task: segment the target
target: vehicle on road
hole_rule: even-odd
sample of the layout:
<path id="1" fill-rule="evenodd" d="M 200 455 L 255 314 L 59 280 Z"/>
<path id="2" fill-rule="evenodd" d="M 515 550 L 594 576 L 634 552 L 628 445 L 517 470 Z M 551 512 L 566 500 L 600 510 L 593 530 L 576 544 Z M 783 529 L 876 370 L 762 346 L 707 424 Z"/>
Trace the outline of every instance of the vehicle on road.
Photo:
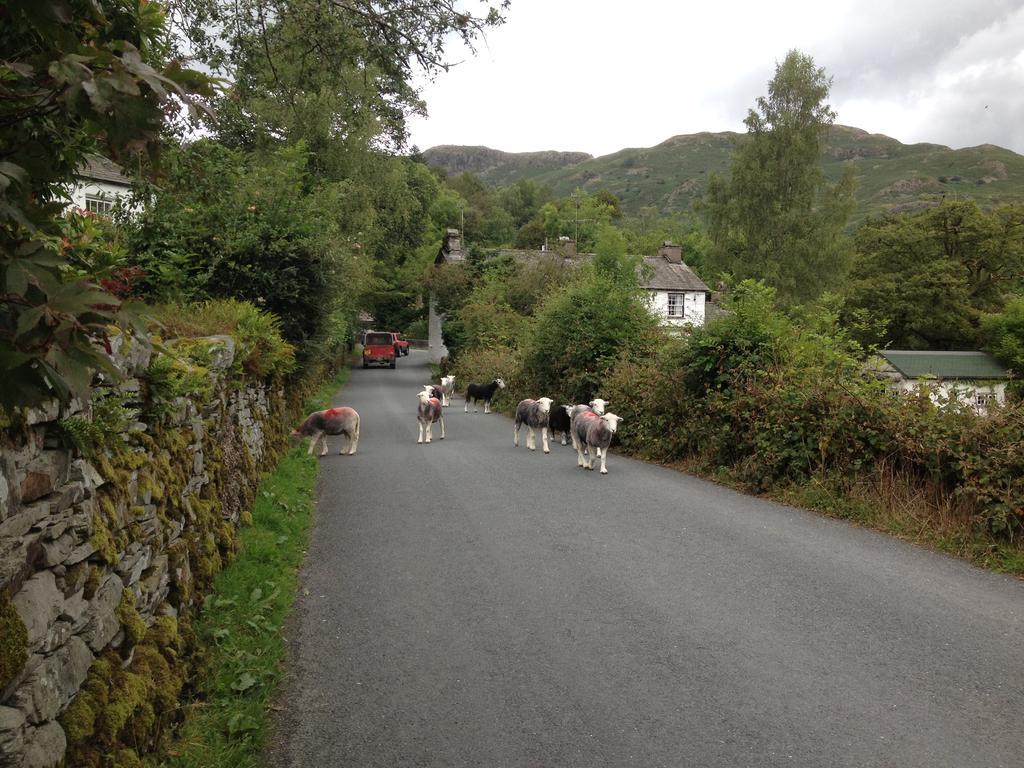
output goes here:
<path id="1" fill-rule="evenodd" d="M 403 338 L 402 334 L 395 332 L 391 332 L 394 339 L 394 343 L 396 350 L 396 354 L 400 356 L 408 356 L 410 347 L 408 340 Z"/>
<path id="2" fill-rule="evenodd" d="M 389 332 L 377 332 L 371 331 L 366 333 L 363 341 L 362 364 L 363 368 L 368 368 L 370 364 L 385 365 L 392 369 L 396 368 L 397 350 L 394 339 L 393 334 Z"/>

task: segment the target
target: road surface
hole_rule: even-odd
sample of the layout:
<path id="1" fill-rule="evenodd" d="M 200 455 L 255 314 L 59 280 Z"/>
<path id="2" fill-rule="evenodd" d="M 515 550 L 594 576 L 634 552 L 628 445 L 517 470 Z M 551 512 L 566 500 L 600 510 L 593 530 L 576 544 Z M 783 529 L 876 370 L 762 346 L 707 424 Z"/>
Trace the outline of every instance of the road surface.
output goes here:
<path id="1" fill-rule="evenodd" d="M 550 455 L 513 448 L 511 421 L 500 415 L 464 414 L 461 397 L 446 411 L 448 439 L 416 445 L 415 394 L 429 378 L 425 353 L 414 352 L 393 370 L 356 370 L 334 403 L 354 406 L 363 418 L 358 455 L 337 456 L 337 437 L 322 464 L 315 524 L 295 614 L 288 628 L 289 658 L 268 758 L 278 768 L 357 766 L 598 766 L 987 768 L 1024 767 L 1024 584 L 835 520 L 743 495 L 678 472 L 612 455 L 607 476 L 578 469 L 572 449 L 555 445 Z"/>

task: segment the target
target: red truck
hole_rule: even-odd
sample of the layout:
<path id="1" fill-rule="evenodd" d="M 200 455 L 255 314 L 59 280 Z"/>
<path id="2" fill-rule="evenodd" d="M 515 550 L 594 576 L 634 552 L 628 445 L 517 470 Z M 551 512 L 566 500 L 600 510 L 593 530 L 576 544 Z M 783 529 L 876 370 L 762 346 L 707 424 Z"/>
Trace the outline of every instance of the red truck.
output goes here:
<path id="1" fill-rule="evenodd" d="M 396 353 L 400 356 L 408 356 L 410 347 L 408 340 L 403 338 L 402 334 L 396 332 L 392 332 L 396 349 Z"/>
<path id="2" fill-rule="evenodd" d="M 363 368 L 368 368 L 371 363 L 384 364 L 393 369 L 396 367 L 396 347 L 392 333 L 386 332 L 376 332 L 370 331 L 365 334 L 363 343 L 362 364 Z"/>

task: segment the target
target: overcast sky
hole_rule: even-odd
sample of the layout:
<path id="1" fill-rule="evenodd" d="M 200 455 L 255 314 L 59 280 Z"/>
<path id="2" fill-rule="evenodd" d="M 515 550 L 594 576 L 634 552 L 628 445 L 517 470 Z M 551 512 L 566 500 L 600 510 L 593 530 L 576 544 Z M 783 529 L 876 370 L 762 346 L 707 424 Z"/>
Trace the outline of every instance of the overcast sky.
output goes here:
<path id="1" fill-rule="evenodd" d="M 423 149 L 440 144 L 483 145 L 506 151 L 568 150 L 604 155 L 626 147 L 651 147 L 674 135 L 704 131 L 745 130 L 742 121 L 773 76 L 775 66 L 793 47 L 809 55 L 834 78 L 830 101 L 840 123 L 891 136 L 905 143 L 928 141 L 958 148 L 990 143 L 1024 154 L 1024 0 L 776 0 L 737 0 L 701 3 L 684 0 L 512 0 L 505 25 L 489 33 L 475 56 L 455 47 L 449 52 L 461 63 L 422 88 L 430 116 L 411 122 L 411 142 Z"/>

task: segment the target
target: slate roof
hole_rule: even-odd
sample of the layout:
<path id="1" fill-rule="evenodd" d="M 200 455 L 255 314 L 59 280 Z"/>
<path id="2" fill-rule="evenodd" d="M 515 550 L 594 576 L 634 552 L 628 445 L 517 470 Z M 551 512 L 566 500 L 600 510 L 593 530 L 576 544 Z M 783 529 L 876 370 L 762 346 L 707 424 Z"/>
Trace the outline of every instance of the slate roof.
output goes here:
<path id="1" fill-rule="evenodd" d="M 108 159 L 97 155 L 90 155 L 79 170 L 77 175 L 81 178 L 107 182 L 131 187 L 132 180 L 125 176 L 119 166 Z"/>
<path id="2" fill-rule="evenodd" d="M 688 291 L 711 293 L 710 288 L 684 263 L 671 263 L 661 256 L 643 257 L 643 262 L 650 267 L 650 277 L 642 286 L 649 290 Z M 557 258 L 562 254 L 557 250 L 501 249 L 498 253 L 503 256 L 509 256 L 520 262 L 538 261 L 547 258 Z M 570 266 L 593 259 L 593 253 L 580 253 L 573 256 L 562 257 L 566 265 Z M 441 263 L 439 258 L 435 263 Z"/>
<path id="3" fill-rule="evenodd" d="M 879 353 L 891 366 L 908 379 L 931 377 L 942 379 L 1008 379 L 1008 370 L 990 354 L 978 351 L 959 351 L 947 352 L 925 351 L 886 350 Z"/>
<path id="4" fill-rule="evenodd" d="M 710 293 L 708 286 L 684 263 L 677 263 L 669 262 L 663 256 L 644 257 L 644 264 L 651 268 L 651 276 L 646 283 L 645 288 L 652 290 L 689 291 Z"/>

